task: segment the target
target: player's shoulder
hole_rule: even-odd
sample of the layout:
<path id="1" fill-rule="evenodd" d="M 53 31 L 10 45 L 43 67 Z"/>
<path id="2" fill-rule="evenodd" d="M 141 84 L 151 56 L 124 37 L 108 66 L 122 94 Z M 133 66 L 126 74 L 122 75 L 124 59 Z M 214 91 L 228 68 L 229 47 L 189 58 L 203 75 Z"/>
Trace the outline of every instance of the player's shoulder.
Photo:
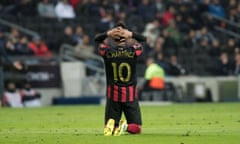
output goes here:
<path id="1" fill-rule="evenodd" d="M 98 46 L 102 49 L 109 49 L 111 47 L 109 45 L 105 44 L 101 44 Z"/>

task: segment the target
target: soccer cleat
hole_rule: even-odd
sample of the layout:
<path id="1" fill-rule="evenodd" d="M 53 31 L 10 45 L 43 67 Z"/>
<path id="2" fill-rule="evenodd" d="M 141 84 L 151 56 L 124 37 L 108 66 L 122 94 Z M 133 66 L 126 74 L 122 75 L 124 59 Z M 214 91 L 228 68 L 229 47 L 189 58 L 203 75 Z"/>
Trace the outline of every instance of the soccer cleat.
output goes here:
<path id="1" fill-rule="evenodd" d="M 114 128 L 115 124 L 115 120 L 113 119 L 109 119 L 104 129 L 104 136 L 111 136 L 113 133 Z"/>
<path id="2" fill-rule="evenodd" d="M 119 125 L 119 127 L 115 129 L 114 134 L 114 136 L 117 136 L 124 135 L 127 130 L 128 125 L 127 124 L 126 120 L 120 120 Z"/>

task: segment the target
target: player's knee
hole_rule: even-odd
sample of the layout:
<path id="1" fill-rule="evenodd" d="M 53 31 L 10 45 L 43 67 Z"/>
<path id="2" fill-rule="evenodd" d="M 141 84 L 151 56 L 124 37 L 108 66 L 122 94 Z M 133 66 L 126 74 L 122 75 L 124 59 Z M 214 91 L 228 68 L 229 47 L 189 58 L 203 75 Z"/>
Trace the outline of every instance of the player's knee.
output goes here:
<path id="1" fill-rule="evenodd" d="M 141 126 L 137 124 L 128 124 L 128 128 L 127 131 L 132 134 L 140 134 L 141 132 Z"/>

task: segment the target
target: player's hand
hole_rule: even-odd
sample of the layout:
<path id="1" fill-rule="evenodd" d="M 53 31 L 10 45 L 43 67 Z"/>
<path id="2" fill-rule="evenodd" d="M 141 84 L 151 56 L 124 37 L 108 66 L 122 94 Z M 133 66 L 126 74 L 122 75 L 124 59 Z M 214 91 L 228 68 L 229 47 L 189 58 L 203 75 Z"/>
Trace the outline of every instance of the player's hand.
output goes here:
<path id="1" fill-rule="evenodd" d="M 114 28 L 108 31 L 107 32 L 107 36 L 112 37 L 116 36 L 120 31 L 118 30 L 120 29 Z"/>
<path id="2" fill-rule="evenodd" d="M 120 31 L 120 35 L 123 37 L 127 38 L 131 38 L 132 36 L 132 32 L 126 29 L 121 29 Z"/>
<path id="3" fill-rule="evenodd" d="M 13 64 L 16 69 L 18 70 L 22 70 L 23 68 L 22 64 L 18 61 L 15 61 Z"/>

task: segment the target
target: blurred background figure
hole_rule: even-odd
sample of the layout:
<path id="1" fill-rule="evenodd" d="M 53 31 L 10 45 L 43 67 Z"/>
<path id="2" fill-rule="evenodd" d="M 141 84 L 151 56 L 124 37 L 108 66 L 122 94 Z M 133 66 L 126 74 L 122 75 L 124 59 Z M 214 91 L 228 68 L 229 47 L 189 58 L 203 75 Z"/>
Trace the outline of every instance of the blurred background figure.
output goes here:
<path id="1" fill-rule="evenodd" d="M 52 55 L 46 44 L 44 43 L 40 36 L 35 36 L 33 39 L 33 41 L 29 43 L 29 47 L 33 52 L 35 56 L 39 56 L 43 57 L 50 58 Z"/>
<path id="2" fill-rule="evenodd" d="M 39 93 L 33 89 L 29 83 L 25 83 L 23 89 L 22 88 L 21 93 L 23 104 L 26 107 L 40 107 L 41 105 L 41 97 L 40 93 Z"/>
<path id="3" fill-rule="evenodd" d="M 48 1 L 50 0 L 42 0 L 42 1 L 38 3 L 38 7 L 36 8 L 38 8 L 38 12 L 40 16 L 48 18 L 55 18 L 56 16 L 55 9 L 54 11 L 54 6 L 53 4 Z"/>
<path id="4" fill-rule="evenodd" d="M 58 18 L 68 19 L 72 19 L 75 18 L 76 15 L 73 8 L 69 3 L 68 0 L 60 0 L 57 4 L 55 8 L 55 11 Z"/>
<path id="5" fill-rule="evenodd" d="M 22 98 L 21 93 L 16 89 L 16 85 L 14 83 L 10 82 L 11 83 L 8 83 L 6 91 L 4 93 L 4 104 L 7 106 L 15 108 L 15 107 L 19 108 L 23 107 Z"/>
<path id="6" fill-rule="evenodd" d="M 163 96 L 162 91 L 164 90 L 165 84 L 164 80 L 165 78 L 165 73 L 163 69 L 157 64 L 155 63 L 153 58 L 148 58 L 146 62 L 147 67 L 145 73 L 144 80 L 145 80 L 142 88 L 141 89 L 140 94 L 141 92 L 140 99 L 143 100 L 159 100 L 164 98 L 162 98 Z M 146 95 L 144 95 L 143 91 L 151 92 Z M 159 93 L 160 92 L 162 93 Z"/>
<path id="7" fill-rule="evenodd" d="M 187 72 L 183 67 L 183 66 L 179 64 L 178 60 L 176 55 L 171 55 L 170 58 L 170 63 L 169 61 L 170 66 L 169 70 L 168 75 L 172 76 L 176 76 L 185 75 L 187 74 Z"/>
<path id="8" fill-rule="evenodd" d="M 214 66 L 214 75 L 221 76 L 228 76 L 232 74 L 233 74 L 233 64 L 230 60 L 227 52 L 223 51 L 220 55 L 218 60 L 216 62 Z"/>

